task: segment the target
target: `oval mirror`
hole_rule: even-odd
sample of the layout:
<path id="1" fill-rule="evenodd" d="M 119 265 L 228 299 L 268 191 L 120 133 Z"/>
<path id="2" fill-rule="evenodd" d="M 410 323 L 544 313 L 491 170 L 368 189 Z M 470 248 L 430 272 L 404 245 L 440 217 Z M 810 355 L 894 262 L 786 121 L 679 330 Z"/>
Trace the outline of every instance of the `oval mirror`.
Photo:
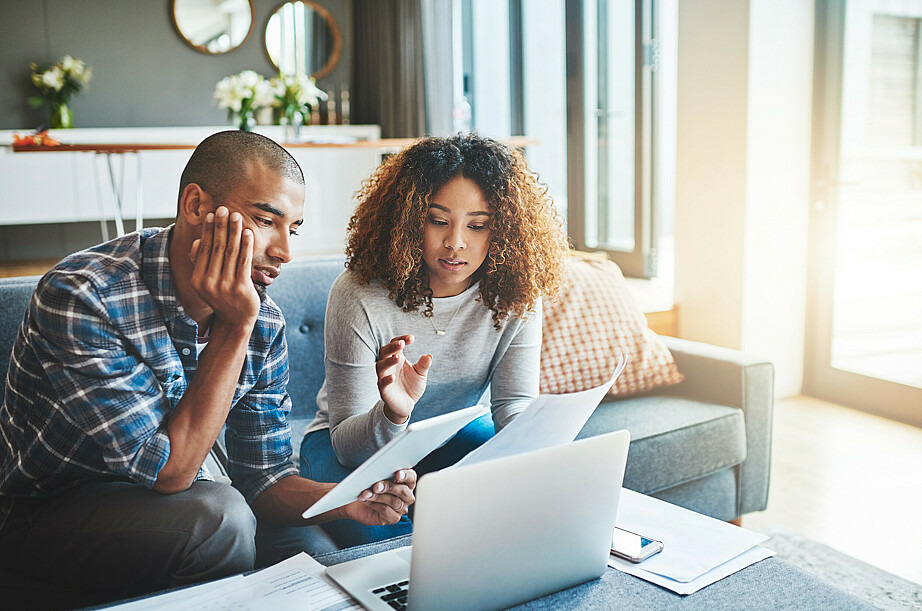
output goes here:
<path id="1" fill-rule="evenodd" d="M 254 14 L 252 0 L 172 0 L 172 21 L 177 31 L 186 43 L 198 51 L 208 54 L 222 54 L 234 50 L 243 44 L 249 36 L 253 28 L 253 18 Z"/>
<path id="2" fill-rule="evenodd" d="M 317 79 L 326 75 L 332 70 L 339 58 L 342 44 L 340 31 L 334 19 L 326 8 L 310 1 L 283 2 L 268 19 L 265 35 L 265 47 L 270 60 L 283 74 L 304 73 Z"/>

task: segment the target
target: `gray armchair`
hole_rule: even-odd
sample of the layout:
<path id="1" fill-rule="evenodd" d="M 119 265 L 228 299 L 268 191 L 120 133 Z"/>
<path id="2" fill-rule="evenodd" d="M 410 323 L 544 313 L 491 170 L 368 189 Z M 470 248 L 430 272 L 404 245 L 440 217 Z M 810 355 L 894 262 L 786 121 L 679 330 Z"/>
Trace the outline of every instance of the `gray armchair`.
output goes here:
<path id="1" fill-rule="evenodd" d="M 723 520 L 733 520 L 749 512 L 763 510 L 766 506 L 769 481 L 773 395 L 773 367 L 771 363 L 738 351 L 692 341 L 662 337 L 686 379 L 681 383 L 641 395 L 603 402 L 579 435 L 585 437 L 625 427 L 632 433 L 632 441 L 624 483 L 626 487 Z"/>

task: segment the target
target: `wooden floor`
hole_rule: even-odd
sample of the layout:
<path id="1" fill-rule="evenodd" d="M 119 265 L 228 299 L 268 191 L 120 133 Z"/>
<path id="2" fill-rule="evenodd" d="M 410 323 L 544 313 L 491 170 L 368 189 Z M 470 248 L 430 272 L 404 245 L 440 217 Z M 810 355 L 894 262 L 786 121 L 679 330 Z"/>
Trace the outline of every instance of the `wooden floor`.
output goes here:
<path id="1" fill-rule="evenodd" d="M 39 275 L 43 274 L 59 261 L 56 259 L 38 259 L 34 260 L 12 261 L 0 261 L 0 277 L 11 277 L 35 275 Z"/>
<path id="2" fill-rule="evenodd" d="M 757 531 L 779 528 L 801 534 L 909 580 L 922 584 L 922 429 L 902 424 L 807 397 L 778 400 L 775 407 L 771 481 L 767 511 L 744 515 L 742 526 Z"/>

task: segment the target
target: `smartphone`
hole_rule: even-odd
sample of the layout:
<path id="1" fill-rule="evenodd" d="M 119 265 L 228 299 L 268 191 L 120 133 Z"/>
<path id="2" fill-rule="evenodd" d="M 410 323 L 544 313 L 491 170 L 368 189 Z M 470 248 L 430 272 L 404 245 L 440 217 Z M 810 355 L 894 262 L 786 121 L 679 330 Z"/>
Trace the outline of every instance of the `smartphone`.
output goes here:
<path id="1" fill-rule="evenodd" d="M 665 547 L 662 541 L 651 539 L 635 533 L 618 528 L 614 528 L 611 546 L 611 553 L 617 556 L 628 560 L 633 563 L 639 563 L 659 552 Z"/>

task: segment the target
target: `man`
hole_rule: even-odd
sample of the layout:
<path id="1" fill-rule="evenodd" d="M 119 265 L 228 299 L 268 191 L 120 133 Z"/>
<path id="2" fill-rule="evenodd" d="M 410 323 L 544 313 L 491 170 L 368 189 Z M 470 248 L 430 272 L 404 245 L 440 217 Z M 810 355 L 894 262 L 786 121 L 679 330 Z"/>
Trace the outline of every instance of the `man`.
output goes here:
<path id="1" fill-rule="evenodd" d="M 248 132 L 222 132 L 205 139 L 194 151 L 182 175 L 176 223 L 165 229 L 145 229 L 65 258 L 39 282 L 14 347 L 0 417 L 0 560 L 8 569 L 43 576 L 56 585 L 79 592 L 75 604 L 87 604 L 225 576 L 255 567 L 257 539 L 260 559 L 276 560 L 283 540 L 287 550 L 312 545 L 314 533 L 300 514 L 333 486 L 301 478 L 291 462 L 287 351 L 282 313 L 264 293 L 290 257 L 290 240 L 301 224 L 305 192 L 303 175 L 295 159 L 270 139 Z M 347 518 L 374 525 L 395 523 L 413 501 L 416 473 L 406 470 L 364 492 L 361 500 L 319 517 L 317 521 Z M 234 487 L 211 480 L 206 461 L 225 423 L 228 471 Z"/>

